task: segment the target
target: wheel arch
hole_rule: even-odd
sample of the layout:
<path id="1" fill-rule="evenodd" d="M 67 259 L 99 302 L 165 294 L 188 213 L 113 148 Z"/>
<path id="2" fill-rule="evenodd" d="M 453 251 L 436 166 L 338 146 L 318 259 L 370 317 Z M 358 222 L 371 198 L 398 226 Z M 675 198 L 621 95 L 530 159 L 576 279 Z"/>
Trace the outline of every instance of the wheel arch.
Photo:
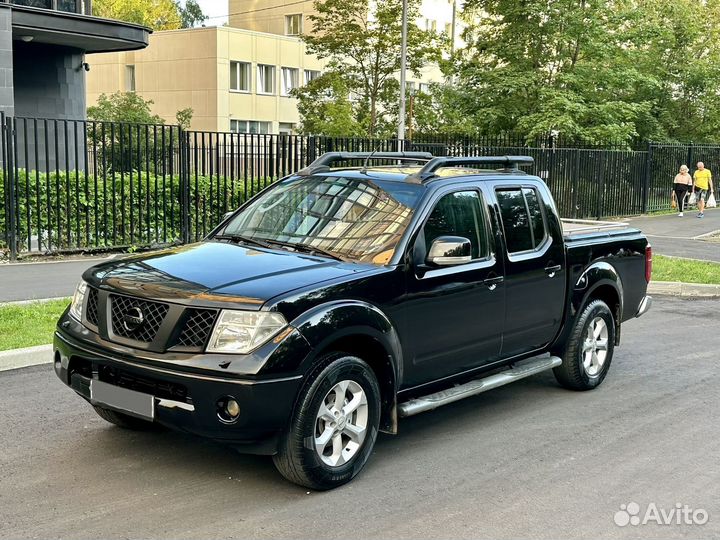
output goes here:
<path id="1" fill-rule="evenodd" d="M 381 411 L 380 430 L 389 433 L 397 433 L 397 389 L 402 379 L 402 351 L 397 333 L 390 319 L 377 307 L 365 302 L 357 301 L 348 301 L 327 304 L 314 309 L 299 320 L 292 323 L 310 344 L 312 351 L 301 364 L 301 371 L 306 374 L 329 352 L 343 352 L 360 358 L 369 364 L 376 376 L 381 392 Z"/>

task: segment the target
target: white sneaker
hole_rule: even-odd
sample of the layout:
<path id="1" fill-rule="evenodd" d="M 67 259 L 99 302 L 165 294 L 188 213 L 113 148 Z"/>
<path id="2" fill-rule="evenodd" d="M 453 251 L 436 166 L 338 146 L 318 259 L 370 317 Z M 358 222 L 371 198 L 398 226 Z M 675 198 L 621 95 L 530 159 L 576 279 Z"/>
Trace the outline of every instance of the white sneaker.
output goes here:
<path id="1" fill-rule="evenodd" d="M 681 212 L 677 215 L 680 217 L 683 217 L 684 216 L 683 212 Z"/>

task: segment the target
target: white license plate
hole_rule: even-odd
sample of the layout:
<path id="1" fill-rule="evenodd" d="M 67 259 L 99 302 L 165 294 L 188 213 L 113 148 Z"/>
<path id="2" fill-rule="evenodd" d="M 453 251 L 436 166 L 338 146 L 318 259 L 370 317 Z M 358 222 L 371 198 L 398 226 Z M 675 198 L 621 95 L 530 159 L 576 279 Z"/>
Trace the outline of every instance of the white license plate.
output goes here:
<path id="1" fill-rule="evenodd" d="M 154 420 L 154 396 L 116 386 L 93 379 L 90 385 L 91 402 L 100 405 L 105 405 L 113 409 L 146 419 L 150 420 Z"/>

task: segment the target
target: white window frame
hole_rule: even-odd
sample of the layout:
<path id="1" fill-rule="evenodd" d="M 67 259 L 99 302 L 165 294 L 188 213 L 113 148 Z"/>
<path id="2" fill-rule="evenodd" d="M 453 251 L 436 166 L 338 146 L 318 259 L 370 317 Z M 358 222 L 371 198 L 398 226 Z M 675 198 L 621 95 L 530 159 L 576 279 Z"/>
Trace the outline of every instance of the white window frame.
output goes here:
<path id="1" fill-rule="evenodd" d="M 285 15 L 285 35 L 290 36 L 297 36 L 302 34 L 303 28 L 303 13 L 297 13 L 295 14 L 291 14 Z M 299 20 L 298 25 L 297 32 L 291 32 L 292 21 Z"/>
<path id="2" fill-rule="evenodd" d="M 305 69 L 304 72 L 304 85 L 306 85 L 313 80 L 320 77 L 323 73 L 319 70 Z M 312 75 L 310 74 L 315 74 L 317 75 Z"/>
<path id="3" fill-rule="evenodd" d="M 231 119 L 230 122 L 230 132 L 238 134 L 269 134 L 272 130 L 272 122 L 266 121 L 249 120 Z M 261 131 L 260 126 L 262 125 L 265 129 L 265 131 Z M 242 124 L 244 131 L 240 131 L 239 129 Z M 254 124 L 255 132 L 251 131 Z M 238 128 L 233 129 L 234 124 Z"/>
<path id="4" fill-rule="evenodd" d="M 240 61 L 230 61 L 230 83 L 229 88 L 231 92 L 242 93 L 250 93 L 252 89 L 252 65 L 250 62 Z M 241 73 L 240 66 L 246 66 L 246 74 L 245 79 L 247 89 L 240 89 Z M 232 72 L 232 68 L 233 64 L 237 65 L 236 72 L 236 80 L 233 81 Z M 233 83 L 238 87 L 233 88 Z"/>
<path id="5" fill-rule="evenodd" d="M 287 67 L 281 67 L 281 95 L 289 98 L 291 90 L 299 88 L 300 84 L 299 80 L 300 74 L 299 68 Z M 287 84 L 288 80 L 286 76 L 286 72 L 290 74 L 292 87 L 288 89 Z M 292 74 L 295 74 L 293 79 Z"/>
<path id="6" fill-rule="evenodd" d="M 135 64 L 127 64 L 125 67 L 125 86 L 127 92 L 136 92 L 136 68 Z"/>
<path id="7" fill-rule="evenodd" d="M 276 66 L 267 64 L 257 64 L 257 84 L 256 93 L 262 95 L 274 95 L 276 92 Z M 271 75 L 271 83 L 270 85 L 272 90 L 269 92 L 265 91 L 264 79 L 262 75 L 263 68 L 267 68 L 267 70 Z"/>

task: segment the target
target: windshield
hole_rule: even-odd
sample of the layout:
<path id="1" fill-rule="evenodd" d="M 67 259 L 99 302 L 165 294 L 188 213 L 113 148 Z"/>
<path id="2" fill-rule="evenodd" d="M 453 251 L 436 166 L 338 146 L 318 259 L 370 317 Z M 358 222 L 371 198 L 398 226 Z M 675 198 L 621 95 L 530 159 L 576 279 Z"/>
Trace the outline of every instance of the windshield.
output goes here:
<path id="1" fill-rule="evenodd" d="M 241 241 L 282 245 L 291 249 L 312 251 L 350 261 L 384 264 L 389 263 L 397 244 L 410 221 L 414 210 L 422 194 L 422 186 L 400 182 L 338 177 L 311 176 L 293 178 L 283 181 L 257 197 L 218 234 L 237 237 Z"/>

